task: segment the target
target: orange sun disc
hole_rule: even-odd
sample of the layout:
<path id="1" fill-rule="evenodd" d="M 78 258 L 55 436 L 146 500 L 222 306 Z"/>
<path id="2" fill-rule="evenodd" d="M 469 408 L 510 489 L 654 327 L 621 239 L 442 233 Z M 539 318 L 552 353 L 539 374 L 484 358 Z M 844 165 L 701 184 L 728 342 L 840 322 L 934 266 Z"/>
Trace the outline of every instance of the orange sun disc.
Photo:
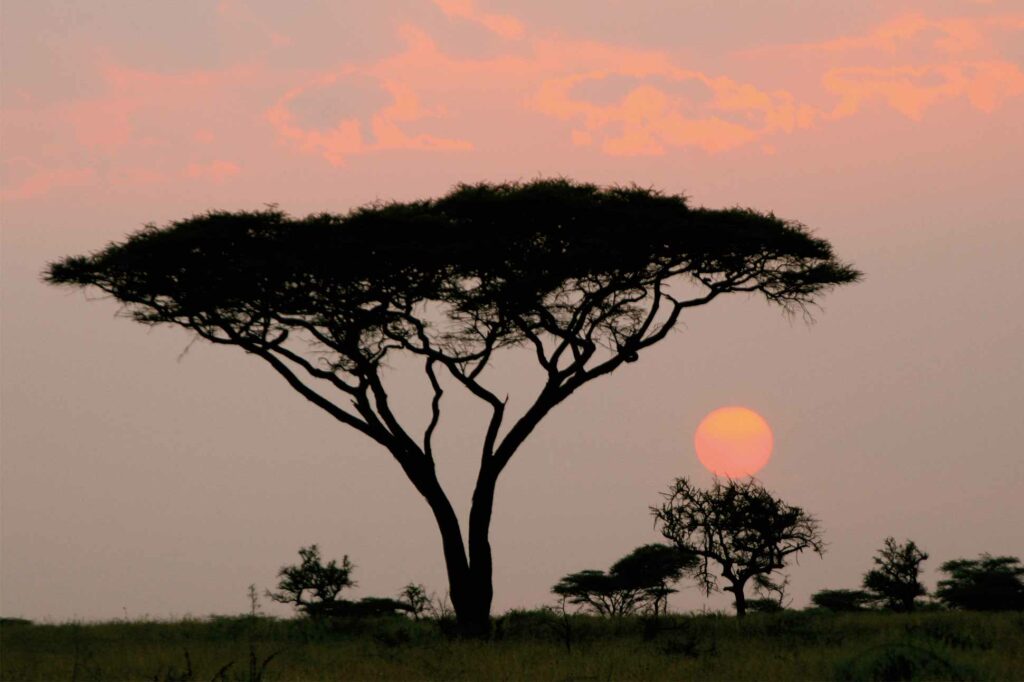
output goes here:
<path id="1" fill-rule="evenodd" d="M 695 432 L 694 443 L 699 460 L 708 470 L 717 475 L 735 478 L 753 475 L 765 466 L 770 458 L 773 446 L 773 434 L 765 419 L 754 411 L 744 407 L 730 406 L 714 410 L 703 419 Z"/>

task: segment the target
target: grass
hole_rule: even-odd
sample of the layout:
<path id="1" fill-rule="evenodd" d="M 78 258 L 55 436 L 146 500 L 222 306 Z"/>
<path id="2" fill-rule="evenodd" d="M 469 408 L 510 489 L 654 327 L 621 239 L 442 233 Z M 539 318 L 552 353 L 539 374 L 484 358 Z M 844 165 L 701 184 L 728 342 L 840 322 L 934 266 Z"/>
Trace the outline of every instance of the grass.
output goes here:
<path id="1" fill-rule="evenodd" d="M 640 618 L 614 620 L 578 615 L 566 620 L 544 611 L 519 611 L 497 618 L 492 642 L 464 641 L 449 636 L 445 623 L 407 621 L 399 618 L 331 623 L 239 617 L 173 622 L 115 622 L 91 624 L 36 625 L 9 621 L 0 622 L 0 680 L 13 682 L 23 680 L 154 680 L 158 682 L 328 680 L 757 680 L 1007 680 L 1024 678 L 1024 613 L 927 612 L 918 614 L 794 612 L 749 615 L 744 621 L 721 615 L 669 616 L 656 623 Z"/>

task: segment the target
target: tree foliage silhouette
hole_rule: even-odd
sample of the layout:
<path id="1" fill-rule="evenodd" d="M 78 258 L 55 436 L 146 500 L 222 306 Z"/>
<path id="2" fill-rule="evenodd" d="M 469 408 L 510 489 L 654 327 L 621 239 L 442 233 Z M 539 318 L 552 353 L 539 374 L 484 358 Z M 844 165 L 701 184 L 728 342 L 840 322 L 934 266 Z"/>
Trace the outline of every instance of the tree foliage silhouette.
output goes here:
<path id="1" fill-rule="evenodd" d="M 355 567 L 345 555 L 340 566 L 334 559 L 324 564 L 317 545 L 313 544 L 307 548 L 299 548 L 300 564 L 282 567 L 279 572 L 278 592 L 267 592 L 273 600 L 280 603 L 292 604 L 300 611 L 314 618 L 338 616 L 349 617 L 379 616 L 394 615 L 398 613 L 414 613 L 414 605 L 405 601 L 382 597 L 365 597 L 356 602 L 340 598 L 342 590 L 358 585 L 351 577 Z"/>
<path id="2" fill-rule="evenodd" d="M 873 600 L 872 594 L 863 590 L 839 589 L 826 589 L 814 593 L 811 598 L 812 603 L 817 607 L 836 612 L 855 612 L 865 610 Z"/>
<path id="3" fill-rule="evenodd" d="M 552 588 L 552 592 L 567 600 L 569 604 L 581 605 L 601 615 L 610 616 L 626 616 L 648 608 L 655 616 L 664 611 L 668 595 L 678 591 L 670 586 L 679 580 L 685 572 L 696 565 L 696 557 L 677 548 L 655 543 L 641 546 L 612 565 L 608 572 L 590 569 L 566 575 Z"/>
<path id="4" fill-rule="evenodd" d="M 441 534 L 452 600 L 460 624 L 466 632 L 486 632 L 492 595 L 492 556 L 489 534 L 496 481 L 518 449 L 545 416 L 584 384 L 610 373 L 668 335 L 684 311 L 733 292 L 753 292 L 788 310 L 808 310 L 828 288 L 856 281 L 860 273 L 836 258 L 830 245 L 797 223 L 747 209 L 712 210 L 688 207 L 685 198 L 634 187 L 605 188 L 563 180 L 540 180 L 527 183 L 462 185 L 440 199 L 366 206 L 344 215 L 318 214 L 295 219 L 273 208 L 256 212 L 211 212 L 160 227 L 150 226 L 99 252 L 51 264 L 45 276 L 49 283 L 97 287 L 125 304 L 127 313 L 142 324 L 176 324 L 217 345 L 236 346 L 266 362 L 308 401 L 386 448 L 430 506 Z M 464 542 L 457 516 L 436 475 L 432 438 L 440 420 L 443 393 L 454 385 L 483 401 L 490 413 L 478 453 L 479 470 Z M 531 349 L 542 371 L 543 385 L 521 415 L 506 415 L 507 400 L 486 384 L 486 370 L 500 350 L 519 346 Z M 382 370 L 397 353 L 418 357 L 433 394 L 427 427 L 419 434 L 393 409 Z"/>
<path id="5" fill-rule="evenodd" d="M 918 579 L 921 572 L 921 563 L 928 559 L 928 554 L 919 549 L 913 541 L 909 540 L 902 544 L 897 543 L 893 537 L 887 537 L 873 559 L 876 567 L 865 574 L 863 580 L 863 587 L 872 594 L 876 601 L 883 603 L 889 609 L 901 612 L 913 611 L 917 597 L 927 595 L 927 590 Z"/>
<path id="6" fill-rule="evenodd" d="M 1018 557 L 982 555 L 977 559 L 960 559 L 944 562 L 939 570 L 949 576 L 939 582 L 934 596 L 951 608 L 983 611 L 1014 610 L 1019 611 L 1024 610 L 1024 567 Z"/>
<path id="7" fill-rule="evenodd" d="M 323 604 L 333 602 L 340 597 L 342 590 L 357 585 L 350 577 L 355 567 L 345 555 L 340 566 L 333 559 L 325 565 L 321 558 L 318 546 L 315 544 L 299 549 L 300 564 L 282 567 L 279 572 L 278 592 L 268 593 L 275 602 L 295 605 L 299 609 L 308 613 L 322 609 Z"/>
<path id="8" fill-rule="evenodd" d="M 753 579 L 760 591 L 780 591 L 786 583 L 785 577 L 774 578 L 786 565 L 790 557 L 807 550 L 823 555 L 824 547 L 817 520 L 798 507 L 792 506 L 775 497 L 755 480 L 723 482 L 717 478 L 710 489 L 702 489 L 679 477 L 665 495 L 662 506 L 650 508 L 662 533 L 680 549 L 701 557 L 695 572 L 707 595 L 718 589 L 718 580 L 711 562 L 715 562 L 721 575 L 729 584 L 723 589 L 733 594 L 737 616 L 744 616 L 747 609 L 745 585 Z"/>

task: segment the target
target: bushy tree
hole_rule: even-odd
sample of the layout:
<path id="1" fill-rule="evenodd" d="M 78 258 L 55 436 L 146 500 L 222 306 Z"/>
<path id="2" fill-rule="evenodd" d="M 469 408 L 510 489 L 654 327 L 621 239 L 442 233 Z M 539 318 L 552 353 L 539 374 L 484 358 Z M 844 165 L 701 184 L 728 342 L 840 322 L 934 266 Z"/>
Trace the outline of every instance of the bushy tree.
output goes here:
<path id="1" fill-rule="evenodd" d="M 376 204 L 341 215 L 319 214 L 297 220 L 275 209 L 253 212 L 214 212 L 143 230 L 96 253 L 51 263 L 45 276 L 53 284 L 96 287 L 123 303 L 131 318 L 148 325 L 177 325 L 216 345 L 239 348 L 265 362 L 305 399 L 388 451 L 429 506 L 440 531 L 452 602 L 461 628 L 467 634 L 487 634 L 493 593 L 490 527 L 497 479 L 529 435 L 557 405 L 588 383 L 638 359 L 640 353 L 667 337 L 685 311 L 730 293 L 753 292 L 788 310 L 805 310 L 831 287 L 857 281 L 859 272 L 837 259 L 828 241 L 813 236 L 803 225 L 753 210 L 690 208 L 684 198 L 635 187 L 604 188 L 565 180 L 539 180 L 530 183 L 463 185 L 437 200 Z M 489 411 L 479 449 L 469 454 L 480 463 L 466 533 L 437 477 L 432 439 L 441 418 L 443 393 L 455 387 L 480 400 Z M 543 384 L 516 418 L 506 413 L 507 402 L 488 381 L 488 369 L 501 350 L 523 346 L 535 354 Z M 428 424 L 419 436 L 395 408 L 384 376 L 399 354 L 416 359 L 431 392 Z"/>
<path id="2" fill-rule="evenodd" d="M 810 599 L 815 606 L 837 612 L 853 612 L 865 610 L 874 600 L 873 594 L 863 590 L 839 589 L 827 589 L 814 593 Z"/>
<path id="3" fill-rule="evenodd" d="M 318 546 L 314 544 L 308 547 L 299 548 L 300 564 L 282 567 L 278 574 L 279 580 L 277 592 L 268 593 L 273 600 L 280 603 L 293 604 L 299 609 L 308 613 L 323 609 L 323 604 L 333 602 L 338 599 L 343 589 L 356 586 L 356 582 L 350 577 L 355 567 L 345 555 L 340 566 L 333 559 L 325 565 L 321 558 Z"/>
<path id="4" fill-rule="evenodd" d="M 282 567 L 279 572 L 278 592 L 267 592 L 274 601 L 293 605 L 302 612 L 314 618 L 385 616 L 412 612 L 413 606 L 405 601 L 382 597 L 367 596 L 355 602 L 341 598 L 342 590 L 358 585 L 351 577 L 355 568 L 346 554 L 340 566 L 334 559 L 324 565 L 317 544 L 299 549 L 301 562 L 296 565 Z"/>
<path id="5" fill-rule="evenodd" d="M 431 596 L 427 593 L 426 589 L 423 585 L 411 582 L 402 589 L 398 600 L 407 605 L 409 613 L 414 620 L 418 620 L 429 612 L 432 600 Z"/>
<path id="6" fill-rule="evenodd" d="M 888 537 L 873 559 L 876 568 L 870 570 L 864 575 L 863 586 L 877 602 L 894 611 L 909 612 L 914 610 L 916 599 L 927 594 L 927 590 L 918 578 L 921 572 L 921 563 L 928 559 L 928 554 L 919 549 L 915 543 L 909 539 L 903 544 L 897 543 L 893 537 Z"/>
<path id="7" fill-rule="evenodd" d="M 994 557 L 986 553 L 975 559 L 960 559 L 948 561 L 942 564 L 939 570 L 949 577 L 939 581 L 935 594 L 940 601 L 951 608 L 985 611 L 1014 610 L 1024 610 L 1024 569 L 1019 558 L 1010 556 Z"/>
<path id="8" fill-rule="evenodd" d="M 641 546 L 613 564 L 607 573 L 599 570 L 585 570 L 565 576 L 552 588 L 552 592 L 573 604 L 584 606 L 601 615 L 612 616 L 629 615 L 648 608 L 656 615 L 664 612 L 668 595 L 677 591 L 670 586 L 681 578 L 685 571 L 695 566 L 695 556 L 669 546 L 655 543 Z"/>
<path id="9" fill-rule="evenodd" d="M 678 478 L 665 495 L 664 504 L 650 508 L 663 535 L 683 551 L 700 557 L 695 573 L 708 595 L 719 587 L 716 572 L 729 583 L 724 589 L 733 594 L 737 615 L 742 617 L 747 611 L 745 591 L 748 581 L 771 591 L 786 582 L 772 578 L 784 569 L 790 557 L 809 550 L 821 555 L 825 549 L 817 520 L 800 508 L 788 504 L 773 495 L 755 480 L 723 482 L 716 478 L 710 490 L 700 489 L 685 478 Z"/>

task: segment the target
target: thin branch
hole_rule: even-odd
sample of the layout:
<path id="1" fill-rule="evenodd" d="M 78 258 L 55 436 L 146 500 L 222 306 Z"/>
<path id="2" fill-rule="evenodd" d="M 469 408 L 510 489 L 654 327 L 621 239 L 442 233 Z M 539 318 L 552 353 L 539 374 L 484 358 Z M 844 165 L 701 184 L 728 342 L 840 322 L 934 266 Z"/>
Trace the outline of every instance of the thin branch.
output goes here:
<path id="1" fill-rule="evenodd" d="M 239 337 L 227 326 L 220 327 L 228 334 L 229 338 L 225 339 L 216 336 L 200 328 L 192 327 L 196 332 L 205 339 L 214 343 L 239 346 L 248 351 L 264 359 L 298 392 L 308 400 L 322 409 L 341 422 L 354 428 L 382 445 L 389 446 L 387 438 L 369 424 L 348 413 L 318 393 L 303 382 L 279 359 L 269 352 Z"/>
<path id="2" fill-rule="evenodd" d="M 427 458 L 433 461 L 433 457 L 431 440 L 434 431 L 438 424 L 440 417 L 440 403 L 443 392 L 443 390 L 432 367 L 436 361 L 432 358 L 427 358 L 425 365 L 425 371 L 428 377 L 434 392 L 431 404 L 431 410 L 432 414 L 430 422 L 425 431 L 423 441 L 423 451 Z"/>

